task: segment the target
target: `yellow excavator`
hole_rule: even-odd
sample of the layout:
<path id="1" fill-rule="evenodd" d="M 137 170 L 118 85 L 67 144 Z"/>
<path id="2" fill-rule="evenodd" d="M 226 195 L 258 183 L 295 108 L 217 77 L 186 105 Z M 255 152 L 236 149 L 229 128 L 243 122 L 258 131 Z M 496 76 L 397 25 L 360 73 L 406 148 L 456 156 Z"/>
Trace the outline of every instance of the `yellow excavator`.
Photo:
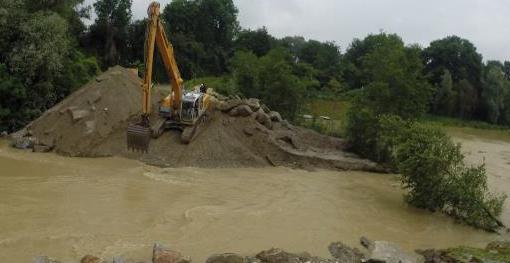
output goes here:
<path id="1" fill-rule="evenodd" d="M 209 95 L 206 94 L 206 87 L 203 83 L 198 90 L 188 91 L 184 91 L 183 82 L 174 55 L 173 47 L 167 37 L 162 23 L 160 19 L 160 4 L 157 2 L 152 2 L 148 9 L 148 18 L 145 45 L 145 68 L 142 86 L 142 112 L 141 119 L 138 123 L 129 124 L 127 130 L 127 143 L 128 149 L 136 151 L 147 152 L 151 138 L 157 138 L 167 129 L 177 129 L 182 131 L 181 140 L 184 143 L 189 143 L 193 138 L 197 132 L 198 128 L 204 121 L 209 99 Z M 149 117 L 151 114 L 151 96 L 154 53 L 157 46 L 171 83 L 171 90 L 170 94 L 161 100 L 159 107 L 159 116 L 158 120 L 150 122 Z"/>

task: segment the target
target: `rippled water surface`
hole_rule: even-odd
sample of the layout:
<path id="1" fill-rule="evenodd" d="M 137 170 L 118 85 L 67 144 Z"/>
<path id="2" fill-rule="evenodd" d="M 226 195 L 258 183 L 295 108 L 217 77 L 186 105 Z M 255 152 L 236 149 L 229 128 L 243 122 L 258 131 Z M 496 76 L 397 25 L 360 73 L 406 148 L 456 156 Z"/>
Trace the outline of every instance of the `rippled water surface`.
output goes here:
<path id="1" fill-rule="evenodd" d="M 157 241 L 163 243 L 192 257 L 195 262 L 203 262 L 209 254 L 221 252 L 235 252 L 243 254 L 252 254 L 271 247 L 280 247 L 293 252 L 307 251 L 320 256 L 328 256 L 327 246 L 330 242 L 340 240 L 356 247 L 360 236 L 393 241 L 408 249 L 464 245 L 481 246 L 492 240 L 505 238 L 456 224 L 447 217 L 411 208 L 402 201 L 402 193 L 397 176 L 354 172 L 333 172 L 329 171 L 309 172 L 279 168 L 257 169 L 163 169 L 147 166 L 135 161 L 113 158 L 91 159 L 66 158 L 51 154 L 37 154 L 8 148 L 5 142 L 0 142 L 0 254 L 3 262 L 29 262 L 35 255 L 48 255 L 66 261 L 75 261 L 85 254 L 93 254 L 107 258 L 116 255 L 124 255 L 139 260 L 151 258 L 151 245 Z M 489 171 L 491 188 L 502 191 L 510 190 L 510 140 L 462 136 L 451 131 L 465 146 L 470 161 L 476 162 L 485 156 Z M 508 203 L 503 219 L 510 224 Z"/>

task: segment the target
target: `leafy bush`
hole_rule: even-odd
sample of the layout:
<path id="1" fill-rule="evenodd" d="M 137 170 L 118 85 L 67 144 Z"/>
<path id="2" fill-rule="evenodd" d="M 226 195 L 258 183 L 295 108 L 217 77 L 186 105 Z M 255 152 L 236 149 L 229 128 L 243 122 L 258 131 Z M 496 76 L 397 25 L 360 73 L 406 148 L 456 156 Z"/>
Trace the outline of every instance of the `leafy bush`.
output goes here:
<path id="1" fill-rule="evenodd" d="M 99 66 L 97 62 L 95 57 L 86 57 L 84 54 L 77 50 L 73 50 L 65 61 L 64 64 L 64 68 L 61 74 L 56 78 L 55 83 L 58 99 L 62 99 L 89 81 L 93 76 L 97 75 L 100 71 Z"/>
<path id="2" fill-rule="evenodd" d="M 501 214 L 506 195 L 495 195 L 490 193 L 487 186 L 487 177 L 484 165 L 470 166 L 465 164 L 460 144 L 454 143 L 448 135 L 436 128 L 432 128 L 416 122 L 406 121 L 397 116 L 391 115 L 382 115 L 376 118 L 370 115 L 365 110 L 351 116 L 352 120 L 348 129 L 351 142 L 359 144 L 355 147 L 374 159 L 385 162 L 397 172 L 401 174 L 402 186 L 409 191 L 405 194 L 405 200 L 413 206 L 434 211 L 441 211 L 454 217 L 467 224 L 490 231 L 494 231 L 500 227 L 504 227 L 497 217 Z"/>
<path id="3" fill-rule="evenodd" d="M 363 156 L 379 162 L 381 159 L 375 151 L 376 147 L 378 130 L 379 130 L 379 125 L 377 117 L 372 112 L 365 108 L 361 107 L 355 103 L 347 113 L 346 136 L 351 145 L 351 150 Z"/>

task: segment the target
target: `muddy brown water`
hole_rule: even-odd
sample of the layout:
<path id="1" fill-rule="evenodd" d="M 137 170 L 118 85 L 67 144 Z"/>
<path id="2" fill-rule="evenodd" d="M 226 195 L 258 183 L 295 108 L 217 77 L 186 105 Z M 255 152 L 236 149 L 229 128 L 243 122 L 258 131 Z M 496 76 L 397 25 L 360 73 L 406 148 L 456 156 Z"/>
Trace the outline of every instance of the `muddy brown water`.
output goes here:
<path id="1" fill-rule="evenodd" d="M 149 259 L 153 242 L 161 242 L 192 257 L 195 262 L 202 262 L 211 254 L 221 252 L 234 252 L 248 255 L 272 247 L 280 247 L 293 252 L 307 251 L 318 256 L 328 256 L 327 245 L 331 242 L 340 240 L 356 247 L 360 236 L 392 241 L 409 250 L 417 248 L 442 248 L 461 245 L 482 246 L 491 241 L 510 237 L 490 234 L 457 224 L 447 217 L 408 207 L 402 200 L 402 193 L 397 176 L 354 172 L 337 172 L 327 171 L 309 172 L 284 168 L 246 169 L 162 169 L 144 165 L 138 162 L 119 158 L 84 159 L 63 157 L 53 154 L 37 154 L 8 148 L 5 141 L 0 141 L 0 262 L 30 262 L 35 255 L 49 255 L 67 262 L 75 262 L 84 254 L 93 254 L 106 258 L 116 255 L 124 255 L 138 260 Z M 495 138 L 459 130 L 450 130 L 465 146 L 469 161 L 477 162 L 485 156 L 490 175 L 489 182 L 492 189 L 509 192 L 510 187 L 510 134 Z M 510 209 L 508 202 L 502 219 L 510 225 Z"/>

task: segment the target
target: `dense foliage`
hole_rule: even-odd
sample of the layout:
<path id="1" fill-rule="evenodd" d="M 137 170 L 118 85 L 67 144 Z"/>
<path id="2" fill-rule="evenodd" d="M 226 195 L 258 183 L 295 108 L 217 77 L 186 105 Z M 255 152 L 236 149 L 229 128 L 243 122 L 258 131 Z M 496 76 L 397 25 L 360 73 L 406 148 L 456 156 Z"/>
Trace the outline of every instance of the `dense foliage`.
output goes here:
<path id="1" fill-rule="evenodd" d="M 278 109 L 283 116 L 289 119 L 294 119 L 299 106 L 303 101 L 305 89 L 304 82 L 300 80 L 300 76 L 293 72 L 294 65 L 292 61 L 292 56 L 287 50 L 280 48 L 272 50 L 264 56 L 259 58 L 254 54 L 250 52 L 242 51 L 237 52 L 232 61 L 234 83 L 239 91 L 247 97 L 259 98 L 272 109 Z"/>
<path id="2" fill-rule="evenodd" d="M 416 71 L 417 76 L 428 81 L 432 88 L 432 97 L 429 103 L 423 105 L 427 112 L 437 115 L 460 118 L 468 120 L 479 120 L 497 124 L 509 126 L 510 122 L 505 114 L 508 112 L 507 102 L 510 102 L 509 88 L 510 82 L 510 62 L 489 61 L 484 64 L 481 56 L 477 51 L 475 46 L 468 40 L 455 36 L 451 36 L 431 42 L 430 46 L 424 49 L 417 46 L 407 48 L 414 48 L 421 58 L 420 69 Z M 344 85 L 350 90 L 364 88 L 371 82 L 371 73 L 376 72 L 371 69 L 367 71 L 365 57 L 381 46 L 387 46 L 398 42 L 399 36 L 382 33 L 375 35 L 370 35 L 363 39 L 355 39 L 344 55 L 342 62 Z M 386 52 L 396 52 L 397 48 L 393 47 Z"/>
<path id="3" fill-rule="evenodd" d="M 78 47 L 78 38 L 85 28 L 80 19 L 86 12 L 76 7 L 83 1 L 57 1 L 27 0 L 25 1 L 1 1 L 0 12 L 0 79 L 0 130 L 13 131 L 37 116 L 73 91 L 82 85 L 98 72 L 98 66 L 94 58 L 86 56 Z"/>

